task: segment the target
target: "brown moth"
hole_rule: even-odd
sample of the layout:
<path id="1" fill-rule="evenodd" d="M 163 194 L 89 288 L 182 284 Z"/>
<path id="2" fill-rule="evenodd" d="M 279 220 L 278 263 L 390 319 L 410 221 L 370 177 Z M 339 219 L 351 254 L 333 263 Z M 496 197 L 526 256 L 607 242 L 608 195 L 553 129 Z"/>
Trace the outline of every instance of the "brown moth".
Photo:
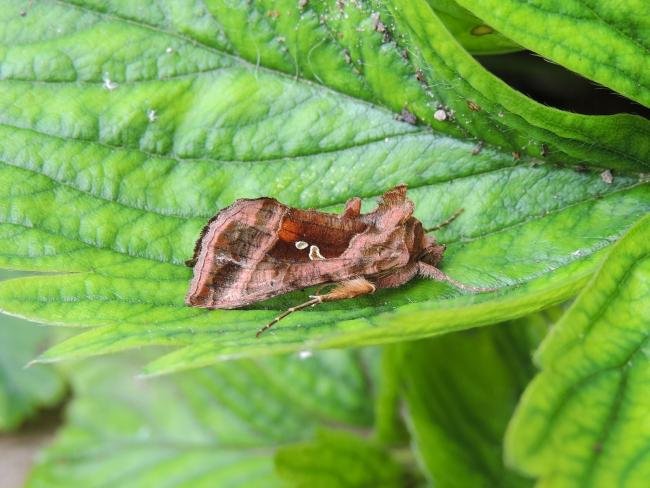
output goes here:
<path id="1" fill-rule="evenodd" d="M 187 305 L 215 309 L 234 309 L 298 289 L 321 284 L 333 284 L 334 288 L 327 293 L 310 296 L 310 300 L 289 309 L 258 331 L 257 336 L 290 313 L 323 302 L 352 298 L 373 292 L 379 288 L 397 287 L 417 276 L 448 282 L 461 289 L 475 292 L 490 290 L 464 285 L 437 269 L 446 247 L 425 234 L 451 222 L 460 212 L 433 229 L 425 230 L 420 221 L 413 217 L 414 204 L 406 197 L 407 186 L 401 185 L 388 191 L 382 196 L 376 209 L 366 214 L 361 214 L 361 199 L 356 197 L 349 200 L 342 215 L 289 207 L 272 198 L 241 199 L 217 213 L 204 228 L 196 244 L 193 258 L 185 263 L 195 270 L 186 299 Z"/>

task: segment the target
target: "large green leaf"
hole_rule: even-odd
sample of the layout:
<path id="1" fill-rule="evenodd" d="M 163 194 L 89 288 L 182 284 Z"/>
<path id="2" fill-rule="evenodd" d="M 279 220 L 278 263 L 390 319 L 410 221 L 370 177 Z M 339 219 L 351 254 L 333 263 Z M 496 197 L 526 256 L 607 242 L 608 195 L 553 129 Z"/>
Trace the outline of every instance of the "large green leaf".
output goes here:
<path id="1" fill-rule="evenodd" d="M 278 450 L 275 460 L 278 474 L 295 488 L 322 488 L 367 487 L 375 486 L 388 488 L 393 487 L 403 487 L 407 485 L 407 476 L 404 470 L 389 454 L 386 450 L 375 444 L 350 433 L 342 431 L 320 431 L 314 441 L 285 447 Z"/>
<path id="2" fill-rule="evenodd" d="M 47 330 L 24 321 L 0 314 L 0 432 L 16 428 L 26 419 L 35 414 L 39 408 L 50 407 L 57 404 L 61 399 L 65 391 L 65 384 L 60 374 L 50 366 L 38 365 L 29 368 L 25 367 L 34 357 L 45 349 L 49 341 L 49 335 Z M 10 274 L 0 270 L 0 279 L 6 279 Z"/>
<path id="3" fill-rule="evenodd" d="M 538 0 L 523 2 L 512 0 L 457 0 L 460 4 L 521 45 L 645 105 L 650 106 L 650 19 L 646 0 L 635 0 L 614 3 L 603 0 Z"/>
<path id="4" fill-rule="evenodd" d="M 58 434 L 54 444 L 45 450 L 30 477 L 29 487 L 93 487 L 108 486 L 133 487 L 153 486 L 162 487 L 269 487 L 281 485 L 274 472 L 274 453 L 277 447 L 288 443 L 308 440 L 323 426 L 343 426 L 363 432 L 372 424 L 371 390 L 360 360 L 354 353 L 329 351 L 306 358 L 276 357 L 258 361 L 231 362 L 178 375 L 149 380 L 132 378 L 137 361 L 126 359 L 103 359 L 72 366 L 70 372 L 75 398 L 68 408 L 65 425 Z"/>
<path id="5" fill-rule="evenodd" d="M 650 331 L 650 215 L 637 225 L 615 246 L 597 275 L 542 344 L 536 357 L 542 371 L 527 389 L 509 428 L 506 445 L 509 462 L 526 473 L 539 477 L 543 486 L 645 487 L 650 476 L 650 459 L 648 448 L 650 444 L 650 362 L 648 358 L 648 341 Z"/>
<path id="6" fill-rule="evenodd" d="M 496 80 L 468 55 L 424 1 L 402 7 L 396 28 L 382 9 L 378 19 L 366 5 L 310 3 L 301 9 L 296 2 L 208 3 L 204 6 L 171 0 L 154 5 L 135 5 L 127 2 L 36 2 L 22 17 L 13 2 L 1 2 L 0 159 L 0 264 L 20 269 L 69 272 L 18 280 L 0 286 L 0 307 L 12 313 L 49 323 L 95 328 L 46 353 L 44 360 L 91 355 L 154 344 L 181 347 L 148 368 L 152 373 L 208 364 L 224 358 L 285 351 L 387 342 L 431 335 L 520 316 L 566 298 L 582 287 L 606 247 L 650 208 L 650 193 L 636 172 L 647 166 L 649 122 L 634 116 L 589 117 L 561 112 L 534 103 Z M 253 333 L 281 310 L 304 299 L 306 293 L 298 292 L 238 311 L 210 311 L 188 308 L 182 303 L 192 271 L 183 266 L 206 219 L 238 198 L 269 195 L 296 206 L 338 209 L 349 196 L 371 197 L 402 181 L 410 186 L 417 217 L 430 227 L 463 206 L 465 214 L 438 235 L 448 246 L 443 269 L 462 282 L 498 287 L 499 292 L 465 297 L 446 285 L 422 280 L 360 300 L 326 305 L 289 317 L 259 341 Z M 526 158 L 526 153 L 539 155 L 544 146 L 548 161 L 620 168 L 610 185 L 595 172 L 577 171 Z M 394 118 L 405 106 L 426 124 L 414 126 Z M 447 106 L 446 121 L 435 120 L 439 105 Z M 426 71 L 427 87 L 415 78 L 418 68 Z M 487 142 L 482 151 L 475 151 L 478 138 Z M 403 44 L 413 56 L 404 60 Z"/>
<path id="7" fill-rule="evenodd" d="M 528 482 L 504 466 L 502 458 L 502 438 L 519 396 L 535 372 L 529 354 L 547 330 L 548 317 L 556 313 L 553 309 L 543 314 L 534 314 L 526 318 L 506 324 L 447 335 L 422 341 L 403 343 L 393 347 L 394 369 L 400 372 L 410 428 L 414 439 L 414 448 L 432 485 L 442 487 L 496 486 L 503 487 L 528 486 Z"/>

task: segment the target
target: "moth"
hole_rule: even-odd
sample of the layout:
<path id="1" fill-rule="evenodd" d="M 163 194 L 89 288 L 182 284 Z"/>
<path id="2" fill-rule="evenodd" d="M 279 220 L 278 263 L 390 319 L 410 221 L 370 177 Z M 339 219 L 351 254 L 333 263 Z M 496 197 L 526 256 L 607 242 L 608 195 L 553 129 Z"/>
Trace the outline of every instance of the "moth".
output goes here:
<path id="1" fill-rule="evenodd" d="M 185 301 L 190 306 L 214 309 L 234 309 L 295 290 L 317 285 L 332 284 L 333 288 L 327 293 L 311 295 L 308 301 L 290 308 L 259 330 L 257 336 L 291 313 L 324 302 L 353 298 L 372 293 L 377 289 L 398 287 L 417 276 L 448 282 L 459 289 L 474 292 L 491 290 L 463 284 L 446 275 L 438 268 L 446 248 L 427 233 L 451 222 L 459 212 L 434 228 L 425 230 L 421 222 L 413 217 L 414 205 L 406 196 L 407 186 L 400 185 L 384 193 L 374 211 L 361 214 L 361 199 L 356 197 L 349 200 L 341 214 L 289 207 L 272 198 L 240 199 L 222 210 L 209 220 L 196 243 L 193 257 L 185 263 L 195 269 Z"/>

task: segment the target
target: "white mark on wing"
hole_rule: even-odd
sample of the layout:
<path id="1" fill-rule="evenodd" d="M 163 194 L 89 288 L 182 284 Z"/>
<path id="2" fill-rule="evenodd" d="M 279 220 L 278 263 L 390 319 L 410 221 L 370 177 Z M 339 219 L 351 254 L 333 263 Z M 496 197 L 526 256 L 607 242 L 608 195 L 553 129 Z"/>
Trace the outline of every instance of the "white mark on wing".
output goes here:
<path id="1" fill-rule="evenodd" d="M 309 256 L 310 260 L 324 260 L 325 258 L 326 257 L 322 256 L 318 247 L 319 246 L 311 245 L 309 249 Z"/>

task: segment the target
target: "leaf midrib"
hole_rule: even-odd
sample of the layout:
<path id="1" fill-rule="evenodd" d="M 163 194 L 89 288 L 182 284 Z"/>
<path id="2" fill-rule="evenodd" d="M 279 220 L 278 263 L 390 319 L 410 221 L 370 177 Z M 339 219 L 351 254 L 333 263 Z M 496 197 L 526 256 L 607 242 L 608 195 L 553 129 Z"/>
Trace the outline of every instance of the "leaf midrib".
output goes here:
<path id="1" fill-rule="evenodd" d="M 39 136 L 60 140 L 65 142 L 69 141 L 93 145 L 114 151 L 130 151 L 137 152 L 145 156 L 150 160 L 165 159 L 181 164 L 196 162 L 204 162 L 234 164 L 277 163 L 339 152 L 343 152 L 367 145 L 374 144 L 401 137 L 430 135 L 436 137 L 453 139 L 447 135 L 434 133 L 431 128 L 425 127 L 421 130 L 413 130 L 389 134 L 344 146 L 321 149 L 318 152 L 295 154 L 289 156 L 262 158 L 248 160 L 232 159 L 220 159 L 208 156 L 202 157 L 184 157 L 171 153 L 152 153 L 135 146 L 121 146 L 95 140 L 70 137 L 38 131 L 32 127 L 26 127 L 0 122 L 0 126 L 10 129 L 29 132 Z"/>
<path id="2" fill-rule="evenodd" d="M 0 164 L 18 169 L 45 177 L 51 182 L 61 186 L 83 194 L 95 199 L 109 203 L 113 203 L 128 209 L 156 215 L 166 218 L 171 218 L 185 222 L 189 219 L 209 219 L 220 210 L 216 207 L 213 214 L 203 214 L 187 212 L 183 213 L 171 211 L 165 212 L 160 209 L 136 205 L 120 198 L 112 199 L 91 191 L 47 173 L 31 167 L 25 166 L 0 159 Z M 517 164 L 507 164 L 502 166 L 495 167 L 469 173 L 454 175 L 444 179 L 433 177 L 425 182 L 409 186 L 410 189 L 415 189 L 439 185 L 450 182 L 515 169 Z M 342 204 L 346 202 L 351 195 L 344 199 L 330 201 L 314 207 L 317 209 L 321 209 Z M 380 139 L 338 150 L 330 152 L 342 152 L 364 146 L 383 142 L 385 138 Z M 378 189 L 376 193 L 362 193 L 353 195 L 365 199 L 378 196 L 382 191 Z M 29 196 L 54 191 L 53 187 L 36 192 L 30 193 Z M 184 160 L 176 160 L 178 164 L 183 164 Z M 623 189 L 632 189 L 632 185 Z M 396 134 L 395 138 L 401 136 Z M 285 159 L 295 159 L 291 157 Z M 414 133 L 405 133 L 409 135 Z"/>

